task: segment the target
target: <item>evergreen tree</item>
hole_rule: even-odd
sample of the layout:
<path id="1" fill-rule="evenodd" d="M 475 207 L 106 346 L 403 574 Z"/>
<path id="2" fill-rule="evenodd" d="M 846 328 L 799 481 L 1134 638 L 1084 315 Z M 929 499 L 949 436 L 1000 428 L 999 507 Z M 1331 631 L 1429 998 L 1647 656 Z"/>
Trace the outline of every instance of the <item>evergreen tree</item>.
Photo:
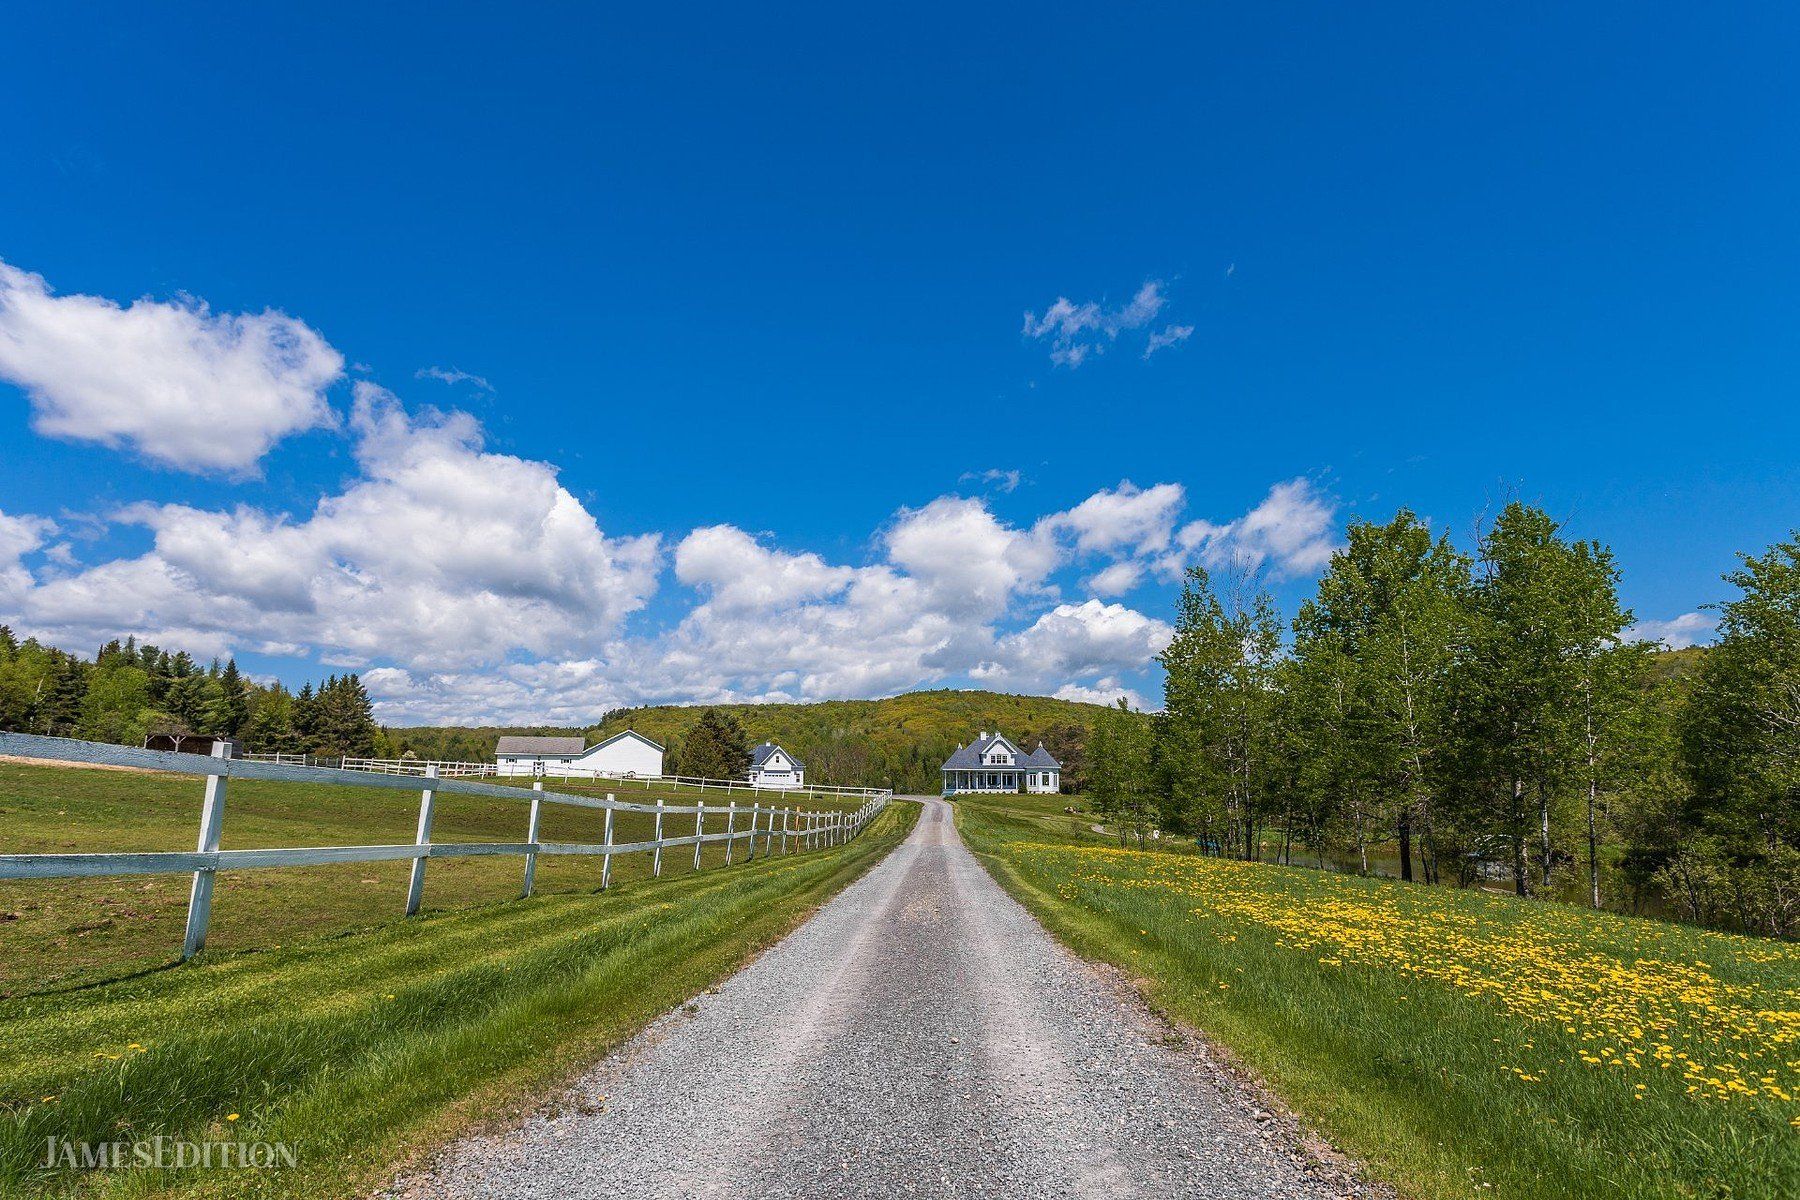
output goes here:
<path id="1" fill-rule="evenodd" d="M 304 683 L 294 699 L 291 723 L 304 753 L 313 753 L 319 749 L 321 733 L 321 721 L 320 704 L 312 684 Z"/>
<path id="2" fill-rule="evenodd" d="M 248 689 L 233 656 L 226 664 L 217 679 L 216 693 L 207 705 L 204 715 L 204 729 L 208 734 L 230 738 L 237 738 L 248 723 L 250 710 Z"/>
<path id="3" fill-rule="evenodd" d="M 733 780 L 746 778 L 751 764 L 751 745 L 742 726 L 734 716 L 715 709 L 707 709 L 701 714 L 681 742 L 679 759 L 681 774 L 705 778 Z"/>
<path id="4" fill-rule="evenodd" d="M 200 732 L 205 726 L 206 709 L 211 699 L 207 678 L 198 672 L 175 676 L 166 689 L 163 706 L 186 733 Z"/>

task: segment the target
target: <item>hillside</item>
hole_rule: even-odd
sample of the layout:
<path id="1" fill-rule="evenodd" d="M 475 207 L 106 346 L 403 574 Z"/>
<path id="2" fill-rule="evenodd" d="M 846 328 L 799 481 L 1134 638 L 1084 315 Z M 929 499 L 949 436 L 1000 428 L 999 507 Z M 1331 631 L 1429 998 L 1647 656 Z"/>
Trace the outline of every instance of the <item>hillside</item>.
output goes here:
<path id="1" fill-rule="evenodd" d="M 1041 739 L 1065 767 L 1065 789 L 1079 792 L 1083 784 L 1082 762 L 1087 730 L 1100 707 L 1050 698 L 975 691 L 938 690 L 867 701 L 831 701 L 797 704 L 744 704 L 711 706 L 735 715 L 753 741 L 776 740 L 804 760 L 810 781 L 855 786 L 891 786 L 902 792 L 935 792 L 940 785 L 939 766 L 957 746 L 982 730 L 998 730 L 1029 747 Z M 670 771 L 679 768 L 680 741 L 703 709 L 689 706 L 657 706 L 609 712 L 599 725 L 584 729 L 528 728 L 396 728 L 383 731 L 390 753 L 408 750 L 427 758 L 484 759 L 491 756 L 496 738 L 505 733 L 582 733 L 592 741 L 630 727 L 670 748 Z"/>

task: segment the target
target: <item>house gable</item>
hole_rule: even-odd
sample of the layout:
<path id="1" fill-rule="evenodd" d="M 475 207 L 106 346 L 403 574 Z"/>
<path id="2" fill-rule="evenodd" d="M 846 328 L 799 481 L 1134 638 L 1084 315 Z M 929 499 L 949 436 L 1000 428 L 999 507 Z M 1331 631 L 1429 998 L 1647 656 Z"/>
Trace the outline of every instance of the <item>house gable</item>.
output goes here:
<path id="1" fill-rule="evenodd" d="M 1010 767 L 1018 765 L 1023 757 L 1017 747 L 1001 735 L 997 734 L 979 749 L 981 765 Z"/>
<path id="2" fill-rule="evenodd" d="M 664 751 L 664 747 L 634 730 L 628 729 L 612 736 L 582 751 L 578 757 L 584 758 L 608 747 L 627 739 L 633 740 L 659 753 Z"/>

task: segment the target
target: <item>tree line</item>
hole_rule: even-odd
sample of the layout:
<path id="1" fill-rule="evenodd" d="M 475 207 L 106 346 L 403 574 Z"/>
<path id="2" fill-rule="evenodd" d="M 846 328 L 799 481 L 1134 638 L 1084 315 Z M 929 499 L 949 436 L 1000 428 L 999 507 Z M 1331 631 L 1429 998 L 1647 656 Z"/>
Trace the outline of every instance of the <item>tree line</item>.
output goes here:
<path id="1" fill-rule="evenodd" d="M 364 756 L 378 754 L 385 738 L 373 718 L 371 700 L 356 674 L 332 676 L 316 687 L 309 683 L 293 693 L 279 683 L 264 685 L 244 677 L 233 658 L 202 665 L 184 651 L 169 652 L 131 638 L 106 642 L 91 662 L 31 638 L 20 643 L 9 627 L 0 624 L 0 729 L 139 746 L 158 734 L 192 734 L 239 739 L 246 751 Z"/>
<path id="2" fill-rule="evenodd" d="M 1147 716 L 1121 707 L 1098 721 L 1087 746 L 1094 803 L 1126 839 L 1155 828 L 1193 837 L 1207 853 L 1391 873 L 1406 881 L 1511 887 L 1519 896 L 1576 897 L 1595 907 L 1667 912 L 1710 926 L 1792 937 L 1800 911 L 1800 541 L 1779 542 L 1726 576 L 1740 596 L 1721 605 L 1716 645 L 1677 656 L 1625 637 L 1633 617 L 1618 601 L 1619 570 L 1607 546 L 1572 538 L 1541 508 L 1508 504 L 1467 554 L 1404 508 L 1386 523 L 1356 522 L 1295 619 L 1283 623 L 1268 592 L 1247 575 L 1219 580 L 1200 567 L 1188 571 L 1177 607 L 1174 638 L 1159 659 L 1166 671 L 1164 711 Z"/>

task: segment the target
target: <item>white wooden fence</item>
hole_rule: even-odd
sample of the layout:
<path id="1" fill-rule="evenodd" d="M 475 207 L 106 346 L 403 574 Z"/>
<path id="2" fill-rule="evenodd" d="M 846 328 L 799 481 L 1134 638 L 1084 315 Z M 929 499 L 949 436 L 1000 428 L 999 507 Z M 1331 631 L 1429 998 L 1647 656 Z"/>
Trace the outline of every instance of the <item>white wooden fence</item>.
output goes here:
<path id="1" fill-rule="evenodd" d="M 499 771 L 495 763 L 488 763 L 346 757 L 340 760 L 343 769 L 422 777 L 427 767 L 435 767 L 439 778 L 460 777 L 543 778 L 567 782 L 586 781 L 611 783 L 648 789 L 660 786 L 750 794 L 777 793 L 789 795 L 847 798 L 872 798 L 892 794 L 890 789 L 828 785 L 808 785 L 786 788 L 757 786 L 745 781 L 671 775 L 625 775 L 568 769 L 568 764 L 546 764 L 536 771 Z M 300 761 L 304 756 L 251 754 L 244 757 L 258 761 Z"/>
<path id="2" fill-rule="evenodd" d="M 602 889 L 610 885 L 612 860 L 621 854 L 650 853 L 653 876 L 660 876 L 665 849 L 693 846 L 695 870 L 700 868 L 703 845 L 723 842 L 726 864 L 732 863 L 737 843 L 747 840 L 744 862 L 755 859 L 759 837 L 764 857 L 840 845 L 857 836 L 886 805 L 892 793 L 879 791 L 854 812 L 812 811 L 755 802 L 746 815 L 734 802 L 724 806 L 666 804 L 661 796 L 648 803 L 546 792 L 540 780 L 531 790 L 437 776 L 434 764 L 426 764 L 414 844 L 220 850 L 229 779 L 325 784 L 393 790 L 415 790 L 420 784 L 397 775 L 223 757 L 179 753 L 14 733 L 0 733 L 0 754 L 71 763 L 134 767 L 205 778 L 195 852 L 0 854 L 0 879 L 41 879 L 193 872 L 182 958 L 198 954 L 207 936 L 215 872 L 225 870 L 398 860 L 412 861 L 404 915 L 418 914 L 428 859 L 488 855 L 522 855 L 525 861 L 522 896 L 532 895 L 538 855 L 598 855 Z M 447 843 L 431 841 L 434 810 L 439 792 L 530 803 L 524 841 L 515 843 Z M 603 840 L 592 844 L 542 842 L 539 837 L 541 810 L 545 802 L 603 811 Z M 654 815 L 652 839 L 627 843 L 614 841 L 614 814 L 620 812 Z M 683 814 L 695 817 L 693 835 L 664 837 L 665 818 Z M 705 833 L 708 813 L 725 815 L 725 832 Z"/>
<path id="3" fill-rule="evenodd" d="M 342 769 L 401 775 L 424 776 L 429 769 L 434 769 L 438 778 L 480 777 L 497 775 L 497 769 L 494 763 L 408 759 L 385 759 L 345 757 L 341 760 Z"/>

